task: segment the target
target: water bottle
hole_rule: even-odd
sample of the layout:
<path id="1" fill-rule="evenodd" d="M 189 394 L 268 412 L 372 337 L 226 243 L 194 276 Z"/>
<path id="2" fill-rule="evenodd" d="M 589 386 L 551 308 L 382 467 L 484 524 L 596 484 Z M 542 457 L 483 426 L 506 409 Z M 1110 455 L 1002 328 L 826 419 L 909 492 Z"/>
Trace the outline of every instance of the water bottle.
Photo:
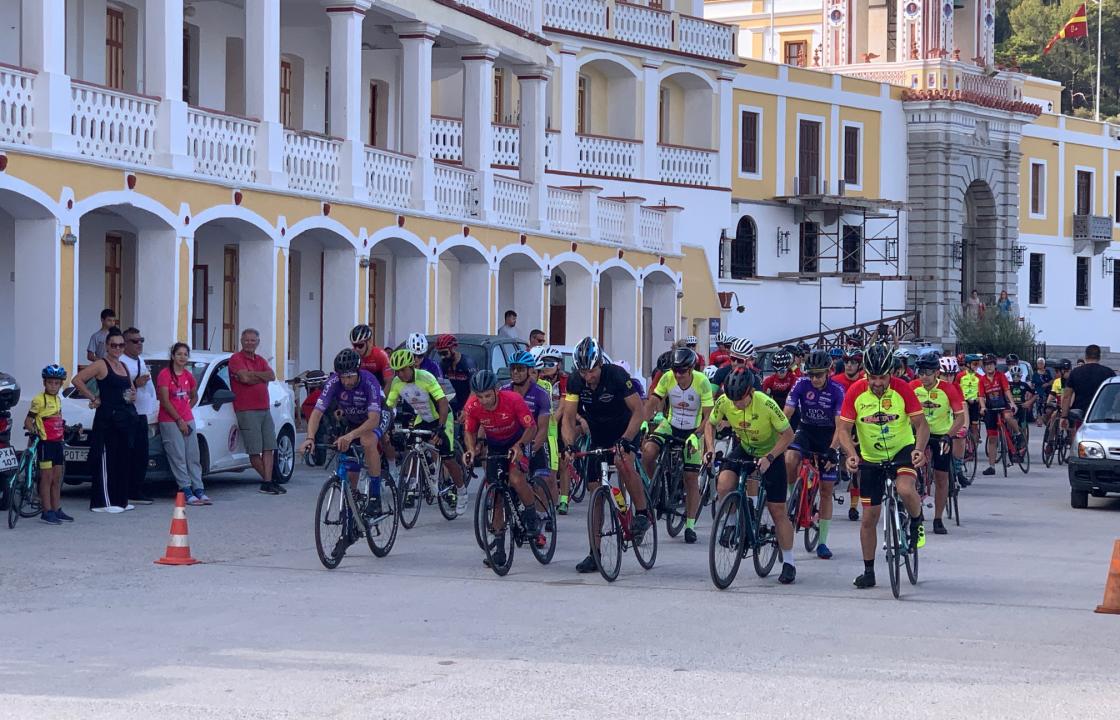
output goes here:
<path id="1" fill-rule="evenodd" d="M 625 513 L 627 508 L 624 495 L 619 488 L 612 486 L 611 489 L 612 495 L 620 513 Z"/>

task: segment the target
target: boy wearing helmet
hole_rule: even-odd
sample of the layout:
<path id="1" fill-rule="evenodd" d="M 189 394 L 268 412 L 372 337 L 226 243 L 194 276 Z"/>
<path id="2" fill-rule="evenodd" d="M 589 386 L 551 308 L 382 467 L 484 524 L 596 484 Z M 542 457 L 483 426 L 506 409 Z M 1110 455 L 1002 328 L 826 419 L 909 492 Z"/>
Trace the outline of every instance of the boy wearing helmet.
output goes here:
<path id="1" fill-rule="evenodd" d="M 53 364 L 44 368 L 41 374 L 45 390 L 33 397 L 24 425 L 25 429 L 39 438 L 38 457 L 40 471 L 39 492 L 42 510 L 41 520 L 47 524 L 58 525 L 64 522 L 72 522 L 73 518 L 62 511 L 60 501 L 61 481 L 65 465 L 63 449 L 64 425 L 61 400 L 59 394 L 67 373 L 62 366 Z"/>
<path id="2" fill-rule="evenodd" d="M 389 365 L 389 358 L 385 351 L 374 343 L 372 330 L 369 325 L 362 324 L 354 327 L 350 333 L 350 340 L 351 346 L 361 357 L 361 368 L 371 373 L 386 387 L 391 381 L 393 375 Z"/>
<path id="3" fill-rule="evenodd" d="M 449 381 L 455 392 L 455 397 L 451 404 L 454 413 L 457 417 L 461 412 L 470 394 L 469 382 L 471 377 L 477 369 L 474 362 L 458 350 L 459 345 L 456 336 L 449 334 L 442 334 L 437 338 L 436 349 L 440 359 L 440 368 L 444 377 Z"/>
<path id="4" fill-rule="evenodd" d="M 1009 358 L 1008 379 L 1009 387 L 1013 400 L 1017 408 L 1017 412 L 1015 418 L 1020 427 L 1025 432 L 1030 420 L 1030 408 L 1034 407 L 1035 397 L 1032 386 L 1028 383 L 1021 366 L 1016 362 L 1012 365 Z"/>
<path id="5" fill-rule="evenodd" d="M 997 357 L 990 353 L 983 357 L 984 375 L 980 377 L 978 399 L 981 412 L 984 416 L 989 440 L 986 444 L 989 467 L 981 473 L 987 477 L 995 474 L 995 464 L 998 445 L 994 440 L 998 435 L 998 416 L 1002 415 L 1005 422 L 1011 430 L 1015 448 L 1009 448 L 1012 462 L 1017 461 L 1017 457 L 1023 448 L 1023 437 L 1015 417 L 1017 409 L 1006 375 L 997 370 Z"/>
<path id="6" fill-rule="evenodd" d="M 941 365 L 940 359 L 934 354 L 926 354 L 917 361 L 918 379 L 911 382 L 911 387 L 921 404 L 929 427 L 931 456 L 935 485 L 935 515 L 933 526 L 934 534 L 948 534 L 942 518 L 948 498 L 948 474 L 953 464 L 949 449 L 952 444 L 954 456 L 967 422 L 967 414 L 962 396 L 956 386 L 938 375 Z"/>
<path id="7" fill-rule="evenodd" d="M 789 352 L 783 350 L 774 354 L 771 362 L 775 372 L 765 378 L 762 382 L 762 390 L 770 395 L 780 407 L 784 407 L 788 396 L 799 376 L 790 370 L 796 361 L 796 357 Z M 797 416 L 791 419 L 791 426 L 795 432 L 800 418 Z"/>
<path id="8" fill-rule="evenodd" d="M 439 365 L 432 358 L 428 357 L 429 345 L 427 338 L 424 334 L 418 333 L 411 333 L 404 346 L 414 355 L 414 366 L 418 369 L 426 371 L 438 379 L 444 377 Z"/>

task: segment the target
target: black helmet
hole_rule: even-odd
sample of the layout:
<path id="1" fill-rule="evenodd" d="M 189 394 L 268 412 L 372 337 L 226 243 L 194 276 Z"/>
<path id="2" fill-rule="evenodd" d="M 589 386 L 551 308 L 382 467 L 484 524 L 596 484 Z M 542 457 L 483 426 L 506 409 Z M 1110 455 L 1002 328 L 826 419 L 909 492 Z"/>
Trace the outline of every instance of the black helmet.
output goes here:
<path id="1" fill-rule="evenodd" d="M 675 370 L 693 369 L 697 361 L 696 353 L 688 347 L 683 347 L 677 349 L 672 352 L 671 361 L 671 367 Z"/>
<path id="2" fill-rule="evenodd" d="M 372 330 L 369 325 L 362 324 L 354 327 L 350 333 L 350 343 L 359 343 L 369 341 L 372 337 Z"/>
<path id="3" fill-rule="evenodd" d="M 794 354 L 803 356 L 809 354 L 813 348 L 807 343 L 803 341 L 797 344 L 797 348 L 798 352 Z"/>
<path id="4" fill-rule="evenodd" d="M 489 390 L 495 389 L 497 385 L 497 379 L 495 373 L 487 369 L 476 371 L 471 377 L 470 382 L 470 388 L 473 393 L 480 393 Z"/>
<path id="5" fill-rule="evenodd" d="M 671 369 L 673 353 L 672 351 L 666 351 L 659 356 L 656 363 L 656 369 L 662 373 L 667 372 Z"/>
<path id="6" fill-rule="evenodd" d="M 927 353 L 921 356 L 920 356 L 916 363 L 916 368 L 919 370 L 932 370 L 936 371 L 940 369 L 940 358 L 937 353 Z"/>
<path id="7" fill-rule="evenodd" d="M 793 344 L 787 344 L 782 347 L 781 350 L 790 353 L 791 356 L 798 354 L 798 346 Z"/>
<path id="8" fill-rule="evenodd" d="M 1068 359 L 1063 359 L 1059 361 L 1058 366 L 1059 370 L 1065 370 L 1067 371 L 1072 369 L 1072 362 Z"/>
<path id="9" fill-rule="evenodd" d="M 1007 356 L 1007 363 L 1009 366 L 1018 364 L 1020 361 L 1019 355 L 1012 353 Z"/>
<path id="10" fill-rule="evenodd" d="M 781 350 L 773 355 L 771 363 L 775 371 L 788 370 L 793 362 L 793 358 L 792 353 L 786 350 Z"/>
<path id="11" fill-rule="evenodd" d="M 754 374 L 746 367 L 737 369 L 728 375 L 724 382 L 723 388 L 726 396 L 733 401 L 740 400 L 753 390 L 754 384 Z"/>
<path id="12" fill-rule="evenodd" d="M 806 371 L 813 371 L 829 370 L 832 365 L 832 359 L 829 353 L 823 350 L 815 350 L 809 353 L 806 362 Z"/>
<path id="13" fill-rule="evenodd" d="M 361 361 L 359 354 L 351 348 L 345 348 L 337 354 L 333 362 L 334 372 L 339 375 L 353 374 L 358 371 Z"/>
<path id="14" fill-rule="evenodd" d="M 997 364 L 997 357 L 992 353 L 988 353 L 984 355 L 982 362 L 983 365 L 993 364 Z"/>
<path id="15" fill-rule="evenodd" d="M 863 352 L 860 348 L 850 347 L 844 352 L 844 358 L 845 362 L 862 362 L 863 356 Z"/>
<path id="16" fill-rule="evenodd" d="M 895 358 L 889 346 L 884 343 L 872 343 L 863 351 L 863 366 L 868 375 L 886 375 L 891 373 L 895 365 Z"/>
<path id="17" fill-rule="evenodd" d="M 602 363 L 602 351 L 598 342 L 593 337 L 586 337 L 578 343 L 573 353 L 574 366 L 577 371 L 590 370 Z"/>

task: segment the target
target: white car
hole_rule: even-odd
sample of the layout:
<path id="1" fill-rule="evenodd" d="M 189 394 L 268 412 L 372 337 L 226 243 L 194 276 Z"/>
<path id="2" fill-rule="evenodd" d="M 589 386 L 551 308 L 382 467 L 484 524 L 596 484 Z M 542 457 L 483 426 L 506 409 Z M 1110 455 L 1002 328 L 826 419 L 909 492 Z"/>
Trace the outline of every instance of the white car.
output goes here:
<path id="1" fill-rule="evenodd" d="M 230 354 L 198 351 L 192 353 L 189 366 L 199 387 L 198 402 L 192 410 L 199 437 L 203 475 L 242 471 L 252 467 L 240 436 L 232 404 L 233 395 L 230 389 L 228 369 Z M 292 476 L 295 464 L 295 426 L 292 394 L 286 383 L 275 381 L 269 383 L 270 410 L 277 435 L 277 448 L 274 477 L 277 482 L 286 483 Z M 81 424 L 84 430 L 64 446 L 66 465 L 65 481 L 72 484 L 88 481 L 90 474 L 87 464 L 89 451 L 88 432 L 93 425 L 94 411 L 72 388 L 64 392 L 63 415 L 68 426 Z M 166 479 L 170 477 L 157 422 L 157 412 L 149 416 L 149 445 L 148 480 Z M 144 355 L 144 359 L 152 374 L 152 383 L 169 363 L 166 356 Z M 95 391 L 96 381 L 88 385 Z"/>

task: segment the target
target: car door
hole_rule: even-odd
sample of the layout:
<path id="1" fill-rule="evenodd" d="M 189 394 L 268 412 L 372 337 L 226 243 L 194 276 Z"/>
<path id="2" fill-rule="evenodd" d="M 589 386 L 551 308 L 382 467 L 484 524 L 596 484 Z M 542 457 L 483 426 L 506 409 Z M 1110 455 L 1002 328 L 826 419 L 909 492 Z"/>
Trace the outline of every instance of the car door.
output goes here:
<path id="1" fill-rule="evenodd" d="M 205 441 L 209 455 L 208 473 L 245 467 L 249 462 L 240 435 L 232 403 L 223 404 L 219 409 L 214 407 L 213 396 L 218 390 L 230 390 L 228 367 L 227 360 L 222 360 L 212 365 L 203 383 L 204 390 L 195 409 L 196 428 Z"/>

